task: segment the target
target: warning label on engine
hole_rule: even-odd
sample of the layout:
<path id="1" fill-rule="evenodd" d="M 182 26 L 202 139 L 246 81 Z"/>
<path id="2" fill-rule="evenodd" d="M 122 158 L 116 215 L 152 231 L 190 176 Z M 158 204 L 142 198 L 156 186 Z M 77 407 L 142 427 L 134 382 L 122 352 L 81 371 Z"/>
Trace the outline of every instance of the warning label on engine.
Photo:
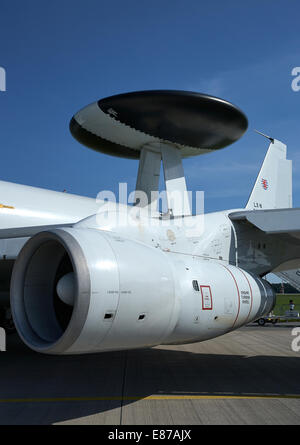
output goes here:
<path id="1" fill-rule="evenodd" d="M 213 305 L 212 300 L 212 296 L 210 286 L 200 286 L 201 290 L 202 298 L 202 309 L 205 310 L 212 310 Z"/>
<path id="2" fill-rule="evenodd" d="M 250 304 L 250 296 L 249 291 L 243 291 L 242 289 L 241 293 L 241 297 L 242 301 L 241 299 L 242 304 Z"/>

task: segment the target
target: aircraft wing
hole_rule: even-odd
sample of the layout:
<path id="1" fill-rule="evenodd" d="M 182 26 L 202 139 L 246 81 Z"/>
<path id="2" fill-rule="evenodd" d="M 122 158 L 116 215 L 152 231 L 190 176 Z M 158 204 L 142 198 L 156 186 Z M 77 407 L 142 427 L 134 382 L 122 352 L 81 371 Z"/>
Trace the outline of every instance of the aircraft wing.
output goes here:
<path id="1" fill-rule="evenodd" d="M 294 269 L 292 270 L 284 271 L 275 273 L 278 277 L 288 282 L 289 283 L 299 291 L 300 291 L 300 269 Z"/>
<path id="2" fill-rule="evenodd" d="M 277 235 L 288 235 L 299 240 L 300 236 L 300 208 L 290 208 L 286 209 L 280 209 L 243 211 L 230 213 L 229 217 L 233 222 L 246 221 L 258 229 L 267 234 Z M 289 283 L 299 291 L 300 291 L 300 269 L 290 269 L 292 270 L 278 271 L 272 271 L 275 275 Z"/>
<path id="3" fill-rule="evenodd" d="M 69 223 L 65 224 L 61 224 L 47 225 L 38 226 L 20 227 L 4 229 L 0 229 L 0 239 L 19 238 L 27 237 L 31 237 L 40 232 L 43 231 L 51 230 L 64 227 L 71 227 L 75 224 L 73 223 Z"/>
<path id="4" fill-rule="evenodd" d="M 255 210 L 234 212 L 229 214 L 229 218 L 233 221 L 247 221 L 254 226 L 267 234 L 288 234 L 297 238 L 300 238 L 300 208 L 288 208 L 286 209 Z"/>

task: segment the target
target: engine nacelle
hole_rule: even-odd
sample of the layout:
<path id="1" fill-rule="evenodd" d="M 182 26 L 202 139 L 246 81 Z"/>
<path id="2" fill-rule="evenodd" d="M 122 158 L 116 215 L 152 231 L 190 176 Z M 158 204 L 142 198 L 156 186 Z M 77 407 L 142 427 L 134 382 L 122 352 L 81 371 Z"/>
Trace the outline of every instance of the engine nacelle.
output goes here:
<path id="1" fill-rule="evenodd" d="M 185 343 L 204 340 L 228 332 L 269 312 L 275 303 L 273 290 L 266 282 L 236 267 L 185 255 L 164 252 L 160 249 L 121 237 L 116 234 L 92 229 L 67 228 L 40 233 L 29 240 L 22 249 L 15 263 L 11 283 L 11 307 L 17 330 L 24 342 L 35 351 L 53 354 L 74 354 L 147 347 L 165 343 Z"/>
<path id="2" fill-rule="evenodd" d="M 165 343 L 172 344 L 188 343 L 205 340 L 219 336 L 236 329 L 267 314 L 274 308 L 276 300 L 276 294 L 268 282 L 237 267 L 212 260 L 205 260 L 194 257 L 182 256 L 174 259 L 176 271 L 176 276 L 180 278 L 176 287 L 178 294 L 180 310 L 176 327 Z"/>
<path id="3" fill-rule="evenodd" d="M 50 232 L 42 232 L 29 240 L 17 258 L 12 277 L 11 292 L 11 303 L 14 318 L 18 332 L 26 344 L 38 352 L 57 353 L 83 353 L 117 349 L 142 347 L 161 343 L 168 333 L 173 330 L 176 320 L 174 294 L 174 282 L 171 267 L 162 251 L 118 236 L 91 229 L 58 229 Z M 57 294 L 59 281 L 66 275 L 74 273 L 74 293 L 72 306 L 65 303 Z"/>

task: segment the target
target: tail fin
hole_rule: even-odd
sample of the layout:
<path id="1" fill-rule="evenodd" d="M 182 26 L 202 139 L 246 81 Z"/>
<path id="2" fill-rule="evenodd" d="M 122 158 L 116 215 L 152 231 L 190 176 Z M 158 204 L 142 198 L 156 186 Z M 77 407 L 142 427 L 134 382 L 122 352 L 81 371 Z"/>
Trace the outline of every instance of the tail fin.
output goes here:
<path id="1" fill-rule="evenodd" d="M 292 161 L 286 159 L 287 147 L 282 142 L 260 133 L 271 141 L 263 163 L 260 170 L 246 206 L 246 209 L 253 210 L 265 209 L 286 208 L 292 207 Z"/>

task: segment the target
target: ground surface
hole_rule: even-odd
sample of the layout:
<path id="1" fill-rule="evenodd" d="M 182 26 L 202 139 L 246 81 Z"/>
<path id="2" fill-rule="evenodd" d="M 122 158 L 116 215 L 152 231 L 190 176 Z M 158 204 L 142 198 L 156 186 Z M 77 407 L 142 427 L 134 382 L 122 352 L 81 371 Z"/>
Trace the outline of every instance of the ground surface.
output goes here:
<path id="1" fill-rule="evenodd" d="M 291 347 L 294 324 L 267 325 L 263 327 L 248 326 L 219 338 L 201 343 L 179 346 L 162 346 L 150 349 L 82 356 L 59 357 L 36 354 L 23 345 L 17 335 L 9 336 L 7 343 L 7 352 L 0 353 L 0 424 L 55 424 L 59 423 L 74 424 L 144 425 L 158 424 L 162 425 L 223 424 L 300 424 L 300 352 L 294 352 Z"/>

